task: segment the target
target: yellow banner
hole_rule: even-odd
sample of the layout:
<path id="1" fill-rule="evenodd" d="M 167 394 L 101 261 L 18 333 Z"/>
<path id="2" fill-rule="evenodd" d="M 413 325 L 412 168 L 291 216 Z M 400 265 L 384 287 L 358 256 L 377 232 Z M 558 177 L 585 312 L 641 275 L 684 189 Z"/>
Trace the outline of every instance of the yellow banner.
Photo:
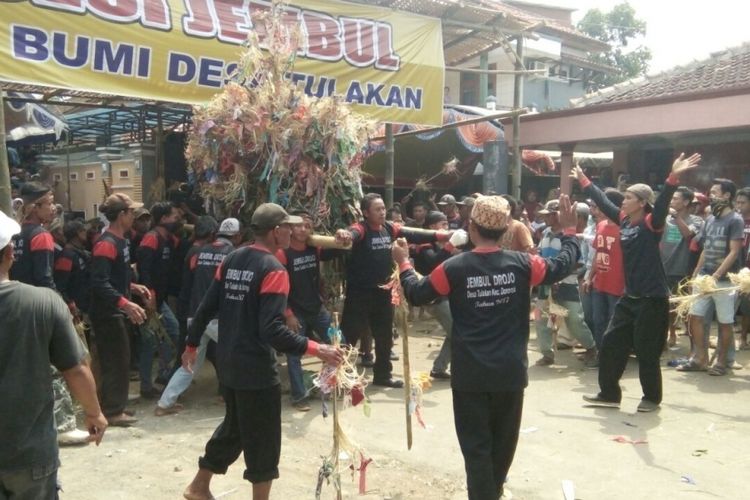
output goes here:
<path id="1" fill-rule="evenodd" d="M 235 66 L 248 32 L 253 29 L 253 19 L 270 8 L 271 2 L 247 0 L 0 0 L 0 80 L 96 92 L 154 100 L 195 104 L 204 103 L 220 89 Z M 444 75 L 441 25 L 439 20 L 365 5 L 319 0 L 293 0 L 285 11 L 285 22 L 300 26 L 302 35 L 292 79 L 312 96 L 340 95 L 360 112 L 381 121 L 430 125 L 441 125 Z"/>

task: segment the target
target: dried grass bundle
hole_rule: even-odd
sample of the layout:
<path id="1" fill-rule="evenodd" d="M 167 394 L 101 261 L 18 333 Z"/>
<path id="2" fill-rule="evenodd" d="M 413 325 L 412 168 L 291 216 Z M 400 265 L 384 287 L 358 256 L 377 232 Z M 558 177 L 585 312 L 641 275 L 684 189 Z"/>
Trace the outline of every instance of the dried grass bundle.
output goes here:
<path id="1" fill-rule="evenodd" d="M 374 123 L 353 112 L 347 104 L 336 97 L 312 98 L 290 81 L 299 42 L 299 32 L 282 22 L 282 9 L 275 5 L 267 15 L 253 18 L 257 29 L 250 34 L 236 71 L 225 86 L 207 105 L 195 107 L 185 153 L 191 170 L 191 178 L 227 206 L 242 205 L 240 217 L 248 221 L 256 206 L 264 202 L 275 202 L 289 209 L 304 209 L 311 212 L 316 229 L 323 232 L 346 226 L 358 218 L 358 202 L 362 196 L 360 179 L 368 137 L 374 129 Z M 262 49 L 256 30 L 263 32 L 266 48 Z M 209 186 L 223 182 L 223 190 L 215 193 Z"/>

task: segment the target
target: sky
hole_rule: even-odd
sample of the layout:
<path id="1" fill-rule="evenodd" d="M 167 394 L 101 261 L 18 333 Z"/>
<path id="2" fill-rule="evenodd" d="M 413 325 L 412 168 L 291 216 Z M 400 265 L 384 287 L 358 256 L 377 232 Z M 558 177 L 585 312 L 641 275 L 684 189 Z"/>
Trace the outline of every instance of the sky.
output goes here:
<path id="1" fill-rule="evenodd" d="M 635 8 L 637 17 L 647 22 L 647 34 L 641 43 L 652 50 L 652 58 L 649 73 L 652 74 L 708 57 L 715 52 L 750 41 L 750 31 L 747 26 L 750 21 L 750 3 L 743 0 L 629 0 L 630 5 Z M 574 23 L 581 19 L 588 9 L 597 8 L 606 12 L 623 0 L 531 0 L 543 4 L 563 6 L 580 9 L 572 14 Z"/>

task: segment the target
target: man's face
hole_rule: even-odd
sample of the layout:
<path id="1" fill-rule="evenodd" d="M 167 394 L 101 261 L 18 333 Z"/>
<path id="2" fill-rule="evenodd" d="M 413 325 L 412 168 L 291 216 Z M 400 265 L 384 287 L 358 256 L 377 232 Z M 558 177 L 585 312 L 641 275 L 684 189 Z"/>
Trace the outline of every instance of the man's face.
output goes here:
<path id="1" fill-rule="evenodd" d="M 133 226 L 134 220 L 135 220 L 134 209 L 129 208 L 122 211 L 118 217 L 118 220 L 124 231 L 130 230 Z"/>
<path id="2" fill-rule="evenodd" d="M 170 224 L 175 223 L 179 221 L 181 217 L 181 211 L 173 206 L 169 213 L 161 218 L 160 224 Z"/>
<path id="3" fill-rule="evenodd" d="M 54 201 L 54 195 L 51 192 L 35 202 L 35 206 L 36 214 L 41 223 L 45 224 L 51 222 L 55 217 L 57 210 Z"/>
<path id="4" fill-rule="evenodd" d="M 303 216 L 303 223 L 299 224 L 295 224 L 291 226 L 292 230 L 291 238 L 296 242 L 305 244 L 312 231 L 312 222 L 310 218 Z"/>
<path id="5" fill-rule="evenodd" d="M 543 215 L 543 219 L 546 225 L 551 227 L 552 226 L 556 225 L 558 220 L 557 215 L 557 213 L 553 212 L 551 212 L 551 213 Z"/>
<path id="6" fill-rule="evenodd" d="M 750 199 L 743 195 L 740 195 L 735 198 L 735 202 L 734 206 L 736 211 L 746 218 L 750 217 Z"/>
<path id="7" fill-rule="evenodd" d="M 428 227 L 432 230 L 448 230 L 449 226 L 447 221 L 440 221 L 431 225 Z"/>
<path id="8" fill-rule="evenodd" d="M 689 203 L 688 203 L 680 192 L 675 192 L 672 197 L 670 203 L 670 208 L 671 208 L 677 211 L 681 211 L 688 207 Z"/>
<path id="9" fill-rule="evenodd" d="M 413 215 L 415 220 L 419 222 L 420 222 L 424 221 L 427 212 L 425 207 L 422 205 L 416 205 L 413 209 Z"/>
<path id="10" fill-rule="evenodd" d="M 636 195 L 628 191 L 624 192 L 624 199 L 621 207 L 623 212 L 627 215 L 631 215 L 636 213 L 645 206 L 645 202 Z"/>
<path id="11" fill-rule="evenodd" d="M 461 219 L 465 221 L 469 219 L 471 212 L 471 211 L 473 207 L 468 205 L 464 205 L 460 207 L 459 212 Z"/>
<path id="12" fill-rule="evenodd" d="M 534 191 L 529 191 L 526 198 L 528 203 L 533 203 L 537 201 L 537 193 Z"/>
<path id="13" fill-rule="evenodd" d="M 386 217 L 386 208 L 383 200 L 379 198 L 372 200 L 368 208 L 364 214 L 368 222 L 372 224 L 379 225 L 384 224 Z"/>
<path id="14" fill-rule="evenodd" d="M 439 206 L 441 210 L 446 216 L 451 217 L 455 216 L 456 210 L 456 205 L 451 203 L 448 204 L 440 205 Z"/>
<path id="15" fill-rule="evenodd" d="M 133 221 L 133 228 L 137 233 L 143 233 L 147 232 L 150 226 L 151 222 L 151 217 L 147 216 L 143 216 Z"/>
<path id="16" fill-rule="evenodd" d="M 729 193 L 722 193 L 722 189 L 720 184 L 715 184 L 710 187 L 709 196 L 712 202 L 727 200 L 729 197 Z"/>
<path id="17" fill-rule="evenodd" d="M 281 224 L 273 230 L 276 241 L 277 247 L 283 249 L 289 248 L 291 240 L 292 229 L 292 225 L 288 224 Z"/>

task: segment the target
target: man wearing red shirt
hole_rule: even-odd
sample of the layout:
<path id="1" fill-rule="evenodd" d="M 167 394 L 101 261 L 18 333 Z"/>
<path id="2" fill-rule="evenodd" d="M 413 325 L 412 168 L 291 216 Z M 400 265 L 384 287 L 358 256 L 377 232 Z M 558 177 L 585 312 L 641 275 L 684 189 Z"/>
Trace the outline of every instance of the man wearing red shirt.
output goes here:
<path id="1" fill-rule="evenodd" d="M 746 187 L 739 190 L 736 194 L 734 208 L 742 217 L 744 221 L 744 234 L 742 256 L 744 267 L 750 267 L 750 187 Z M 742 295 L 740 301 L 740 310 L 742 315 L 740 345 L 739 350 L 750 350 L 750 345 L 747 341 L 748 335 L 750 331 L 750 299 L 746 295 Z"/>

